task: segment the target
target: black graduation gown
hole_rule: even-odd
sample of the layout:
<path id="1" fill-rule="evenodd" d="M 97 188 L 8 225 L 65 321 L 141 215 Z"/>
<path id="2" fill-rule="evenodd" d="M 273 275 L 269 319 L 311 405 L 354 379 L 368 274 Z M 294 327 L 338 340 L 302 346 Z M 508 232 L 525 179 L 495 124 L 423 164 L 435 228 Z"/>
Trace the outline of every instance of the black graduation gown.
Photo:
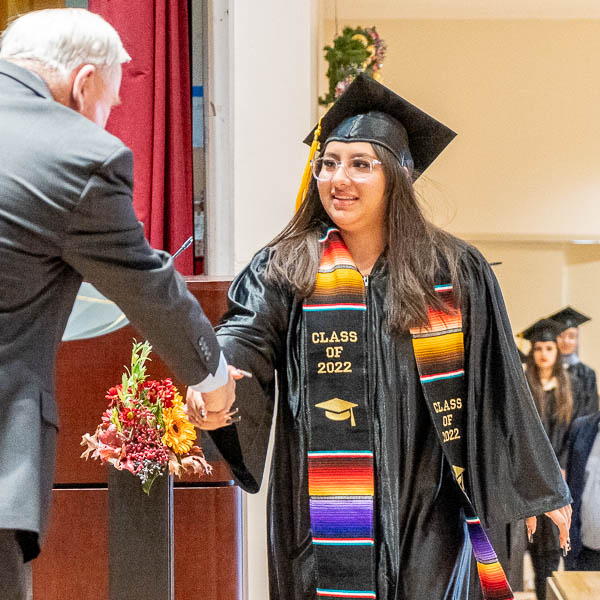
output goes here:
<path id="1" fill-rule="evenodd" d="M 371 274 L 367 291 L 369 343 L 369 385 L 374 426 L 377 587 L 377 600 L 453 599 L 457 600 L 481 598 L 480 586 L 474 575 L 470 546 L 464 528 L 459 496 L 431 424 L 418 375 L 409 333 L 393 338 L 388 329 L 385 316 L 386 260 L 380 257 Z M 315 598 L 314 561 L 310 530 L 307 484 L 307 407 L 304 402 L 305 381 L 301 302 L 286 288 L 268 283 L 263 274 L 270 250 L 263 249 L 233 283 L 229 292 L 229 310 L 218 330 L 218 338 L 229 363 L 252 372 L 255 378 L 238 381 L 237 395 L 242 422 L 210 433 L 242 488 L 253 493 L 260 487 L 275 401 L 275 370 L 279 394 L 268 499 L 269 575 L 271 600 L 305 600 Z M 471 491 L 479 516 L 507 522 L 561 507 L 571 500 L 548 439 L 544 433 L 526 383 L 498 285 L 490 267 L 478 251 L 466 245 L 461 261 L 464 292 L 465 365 L 468 385 L 468 465 Z"/>
<path id="2" fill-rule="evenodd" d="M 567 370 L 571 377 L 572 383 L 574 407 L 573 408 L 573 419 L 595 413 L 599 408 L 598 394 L 595 371 L 590 367 L 578 361 L 575 365 L 570 365 Z"/>
<path id="3" fill-rule="evenodd" d="M 570 422 L 566 423 L 557 419 L 553 415 L 555 408 L 555 388 L 545 392 L 545 409 L 541 419 L 545 431 L 562 469 L 566 470 L 568 455 L 568 443 L 570 428 Z M 532 552 L 541 553 L 560 552 L 560 540 L 558 527 L 548 518 L 542 514 L 538 515 L 536 532 L 530 545 Z"/>

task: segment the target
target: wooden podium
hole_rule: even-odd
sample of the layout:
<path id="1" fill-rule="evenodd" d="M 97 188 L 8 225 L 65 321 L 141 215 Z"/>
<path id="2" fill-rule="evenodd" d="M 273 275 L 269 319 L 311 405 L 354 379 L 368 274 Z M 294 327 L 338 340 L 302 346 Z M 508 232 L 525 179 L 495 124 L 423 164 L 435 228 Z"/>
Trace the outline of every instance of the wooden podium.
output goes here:
<path id="1" fill-rule="evenodd" d="M 104 397 L 107 389 L 119 382 L 125 365 L 129 365 L 133 338 L 143 339 L 130 325 L 110 334 L 91 339 L 62 343 L 57 361 L 56 388 L 60 419 L 54 494 L 50 528 L 40 556 L 33 564 L 34 600 L 94 599 L 109 600 L 109 550 L 108 527 L 109 518 L 108 467 L 94 460 L 86 461 L 80 458 L 83 448 L 80 444 L 82 434 L 94 431 L 107 404 Z M 242 524 L 241 491 L 234 485 L 229 470 L 208 437 L 203 434 L 200 441 L 208 460 L 215 469 L 211 477 L 175 479 L 172 489 L 173 535 L 174 556 L 172 584 L 176 600 L 239 600 L 242 592 L 241 562 L 242 548 Z M 197 297 L 210 320 L 215 323 L 224 311 L 229 280 L 196 277 L 187 279 L 190 291 Z M 148 369 L 151 379 L 160 379 L 170 376 L 167 368 L 154 353 Z M 125 562 L 119 576 L 135 575 Z M 144 547 L 140 551 L 152 553 L 152 548 Z M 132 595 L 130 600 L 141 600 L 140 595 Z M 126 527 L 128 520 L 121 518 L 122 527 Z"/>

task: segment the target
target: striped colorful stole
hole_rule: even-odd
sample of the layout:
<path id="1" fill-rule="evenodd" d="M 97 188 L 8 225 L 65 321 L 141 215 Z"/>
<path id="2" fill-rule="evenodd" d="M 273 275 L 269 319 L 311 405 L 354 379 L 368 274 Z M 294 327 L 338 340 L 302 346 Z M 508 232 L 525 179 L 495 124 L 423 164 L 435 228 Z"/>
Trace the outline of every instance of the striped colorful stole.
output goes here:
<path id="1" fill-rule="evenodd" d="M 368 401 L 366 291 L 363 279 L 337 229 L 330 228 L 322 239 L 323 249 L 314 292 L 303 304 L 303 321 L 307 374 L 306 393 L 309 421 L 308 474 L 311 532 L 316 565 L 316 598 L 376 599 L 376 571 L 374 525 L 374 467 L 372 419 Z M 513 596 L 503 571 L 466 493 L 466 400 L 464 377 L 464 344 L 460 309 L 454 309 L 447 313 L 429 308 L 429 326 L 411 330 L 414 352 L 426 401 L 443 450 L 465 499 L 468 528 L 485 600 L 510 600 Z M 449 306 L 454 307 L 451 285 L 442 285 L 435 288 Z"/>
<path id="2" fill-rule="evenodd" d="M 467 473 L 467 393 L 464 366 L 464 341 L 462 329 L 462 314 L 454 299 L 452 285 L 438 285 L 434 288 L 448 308 L 450 313 L 428 307 L 429 324 L 425 327 L 411 329 L 414 353 L 424 394 L 433 423 L 444 453 L 464 497 L 465 510 L 468 514 L 466 521 L 478 570 L 484 598 L 488 600 L 512 600 L 514 596 L 495 552 L 475 512 L 473 505 L 467 493 L 468 486 Z"/>
<path id="3" fill-rule="evenodd" d="M 310 434 L 308 453 L 308 481 L 312 540 L 316 564 L 316 598 L 376 599 L 373 517 L 374 489 L 372 426 L 368 403 L 366 351 L 366 295 L 363 279 L 352 260 L 338 230 L 330 228 L 322 240 L 323 250 L 314 293 L 303 303 L 303 322 L 307 352 L 307 394 L 309 410 Z"/>

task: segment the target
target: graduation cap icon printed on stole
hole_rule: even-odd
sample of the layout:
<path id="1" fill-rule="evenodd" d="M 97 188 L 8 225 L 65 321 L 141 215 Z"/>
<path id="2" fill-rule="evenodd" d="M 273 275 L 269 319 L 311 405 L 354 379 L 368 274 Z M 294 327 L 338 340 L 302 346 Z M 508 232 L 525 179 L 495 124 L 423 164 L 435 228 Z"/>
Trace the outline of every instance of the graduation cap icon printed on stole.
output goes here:
<path id="1" fill-rule="evenodd" d="M 358 404 L 338 398 L 334 398 L 315 405 L 317 407 L 325 410 L 325 415 L 328 419 L 336 421 L 342 421 L 350 418 L 352 427 L 356 426 L 356 423 L 353 410 Z"/>
<path id="2" fill-rule="evenodd" d="M 461 467 L 454 465 L 452 465 L 453 470 L 455 475 L 455 478 L 457 482 L 460 486 L 463 491 L 465 491 L 464 480 L 464 473 L 465 469 Z"/>

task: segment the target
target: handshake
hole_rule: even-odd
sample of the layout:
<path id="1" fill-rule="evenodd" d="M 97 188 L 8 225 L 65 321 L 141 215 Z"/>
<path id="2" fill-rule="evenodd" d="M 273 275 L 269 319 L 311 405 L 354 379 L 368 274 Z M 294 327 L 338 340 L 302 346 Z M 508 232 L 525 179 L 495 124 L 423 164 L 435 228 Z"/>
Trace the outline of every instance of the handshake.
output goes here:
<path id="1" fill-rule="evenodd" d="M 210 392 L 201 393 L 189 387 L 187 391 L 185 409 L 189 420 L 194 426 L 204 430 L 213 430 L 239 422 L 241 418 L 237 408 L 233 409 L 233 405 L 235 401 L 235 393 L 236 381 L 244 377 L 252 377 L 252 373 L 228 365 L 228 380 L 226 384 Z"/>

